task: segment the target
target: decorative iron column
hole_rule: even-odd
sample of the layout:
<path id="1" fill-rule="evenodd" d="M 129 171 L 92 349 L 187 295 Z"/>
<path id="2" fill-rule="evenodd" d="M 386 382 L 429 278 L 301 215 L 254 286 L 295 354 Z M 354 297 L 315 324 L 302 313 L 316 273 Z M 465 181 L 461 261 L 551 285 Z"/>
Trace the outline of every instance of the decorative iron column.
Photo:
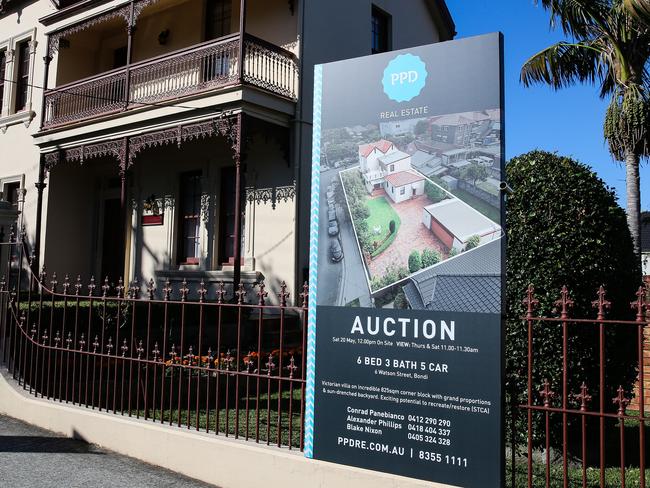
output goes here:
<path id="1" fill-rule="evenodd" d="M 243 145 L 243 114 L 239 113 L 236 117 L 235 127 L 233 129 L 237 135 L 236 138 L 236 145 L 234 149 L 235 175 L 235 203 L 234 234 L 234 244 L 233 248 L 234 260 L 234 267 L 233 280 L 234 290 L 238 289 L 241 279 L 241 233 L 242 221 L 241 217 L 242 211 L 242 200 L 241 196 L 242 190 L 241 167 L 243 157 L 242 153 Z M 245 0 L 241 1 L 245 4 Z"/>
<path id="2" fill-rule="evenodd" d="M 40 269 L 40 260 L 41 240 L 42 224 L 43 202 L 43 193 L 47 185 L 45 182 L 46 175 L 45 162 L 45 156 L 41 155 L 39 163 L 39 174 L 38 181 L 35 185 L 37 192 L 37 207 L 34 248 L 34 253 L 35 257 L 33 270 L 36 272 Z"/>
<path id="3" fill-rule="evenodd" d="M 247 0 L 240 0 L 239 44 L 239 82 L 243 84 L 244 78 L 245 48 L 245 42 L 246 16 L 246 8 Z"/>
<path id="4" fill-rule="evenodd" d="M 120 197 L 120 219 L 121 221 L 119 242 L 121 243 L 120 250 L 121 261 L 123 268 L 122 272 L 126 267 L 126 233 L 128 228 L 127 215 L 127 195 L 128 171 L 130 167 L 128 153 L 129 148 L 128 147 L 129 143 L 128 138 L 124 138 L 122 142 L 122 146 L 118 155 L 119 163 L 119 174 L 121 182 Z"/>
<path id="5" fill-rule="evenodd" d="M 133 38 L 135 31 L 135 15 L 134 0 L 131 0 L 130 4 L 129 17 L 127 28 L 127 53 L 126 62 L 124 103 L 125 101 L 124 110 L 128 108 L 130 100 L 130 93 L 131 71 L 130 66 L 132 62 Z"/>
<path id="6" fill-rule="evenodd" d="M 46 53 L 43 58 L 44 64 L 44 76 L 42 86 L 42 94 L 41 119 L 40 126 L 42 131 L 45 122 L 47 109 L 45 96 L 48 89 L 49 75 L 50 64 L 53 58 L 49 35 L 46 40 Z M 41 168 L 43 167 L 43 163 L 41 160 Z"/>

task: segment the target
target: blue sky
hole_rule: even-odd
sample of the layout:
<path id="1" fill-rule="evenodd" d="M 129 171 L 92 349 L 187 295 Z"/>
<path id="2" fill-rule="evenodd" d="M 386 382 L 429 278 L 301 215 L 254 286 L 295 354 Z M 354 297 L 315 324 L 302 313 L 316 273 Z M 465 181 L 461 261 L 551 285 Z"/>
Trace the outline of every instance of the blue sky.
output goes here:
<path id="1" fill-rule="evenodd" d="M 556 92 L 544 86 L 525 88 L 519 81 L 519 71 L 523 63 L 533 54 L 563 38 L 561 32 L 550 31 L 548 13 L 531 0 L 446 0 L 454 18 L 459 38 L 497 31 L 503 32 L 505 39 L 506 115 L 506 151 L 509 158 L 534 149 L 543 149 L 572 157 L 592 167 L 608 185 L 615 188 L 621 205 L 625 207 L 625 174 L 623 166 L 612 161 L 602 135 L 602 125 L 607 103 L 599 99 L 596 88 L 589 85 L 581 85 Z M 650 164 L 644 163 L 641 170 L 642 209 L 650 211 Z"/>

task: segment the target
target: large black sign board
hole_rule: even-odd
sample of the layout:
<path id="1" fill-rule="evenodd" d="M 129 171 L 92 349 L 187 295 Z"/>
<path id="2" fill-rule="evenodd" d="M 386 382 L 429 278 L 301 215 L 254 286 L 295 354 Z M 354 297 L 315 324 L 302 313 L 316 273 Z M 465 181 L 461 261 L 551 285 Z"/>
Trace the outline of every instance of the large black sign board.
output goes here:
<path id="1" fill-rule="evenodd" d="M 316 377 L 315 458 L 465 487 L 497 486 L 485 482 L 499 479 L 501 468 L 498 450 L 500 405 L 499 368 L 485 366 L 499 363 L 499 337 L 491 332 L 500 326 L 500 318 L 490 314 L 407 312 L 400 313 L 401 323 L 394 320 L 395 312 L 378 310 L 363 312 L 351 308 L 319 307 L 317 321 L 329 324 L 327 333 L 318 333 L 316 346 L 319 358 Z M 350 333 L 357 316 L 361 321 L 364 332 Z M 441 323 L 453 328 L 455 341 L 449 340 L 448 329 L 442 329 Z M 384 324 L 386 319 L 389 334 L 385 335 Z"/>
<path id="2" fill-rule="evenodd" d="M 308 345 L 308 376 L 305 450 L 308 457 L 467 488 L 495 488 L 503 485 L 502 389 L 503 205 L 499 187 L 503 172 L 502 38 L 495 34 L 324 65 L 315 68 L 314 167 L 312 186 L 311 303 Z"/>

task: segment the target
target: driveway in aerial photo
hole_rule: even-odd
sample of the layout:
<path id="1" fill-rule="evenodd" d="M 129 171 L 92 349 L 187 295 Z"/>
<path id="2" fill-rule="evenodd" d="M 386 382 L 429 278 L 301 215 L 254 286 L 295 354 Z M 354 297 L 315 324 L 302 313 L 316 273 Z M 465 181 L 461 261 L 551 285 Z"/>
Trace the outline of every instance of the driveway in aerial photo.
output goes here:
<path id="1" fill-rule="evenodd" d="M 437 251 L 445 258 L 448 250 L 422 222 L 422 209 L 431 203 L 426 195 L 422 195 L 400 203 L 387 203 L 399 217 L 401 223 L 395 239 L 389 247 L 369 262 L 368 266 L 371 276 L 382 276 L 390 266 L 408 266 L 409 255 L 414 251 L 422 251 L 426 249 L 432 249 Z M 375 198 L 386 198 L 380 196 Z M 371 209 L 373 205 L 369 202 Z"/>

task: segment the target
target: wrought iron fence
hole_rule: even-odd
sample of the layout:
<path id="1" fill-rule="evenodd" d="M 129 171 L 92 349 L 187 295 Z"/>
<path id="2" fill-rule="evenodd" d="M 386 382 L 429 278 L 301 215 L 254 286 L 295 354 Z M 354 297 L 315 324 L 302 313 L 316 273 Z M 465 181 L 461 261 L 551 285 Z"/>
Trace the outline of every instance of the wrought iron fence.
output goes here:
<path id="1" fill-rule="evenodd" d="M 649 323 L 646 314 L 649 310 L 648 291 L 643 287 L 638 289 L 636 300 L 630 304 L 637 314 L 634 320 L 615 320 L 607 318 L 607 310 L 611 307 L 604 288 L 600 288 L 592 304 L 596 311 L 594 318 L 575 318 L 570 315 L 574 303 L 567 288 L 563 287 L 556 305 L 559 317 L 536 316 L 536 310 L 539 304 L 531 285 L 524 301 L 526 315 L 522 318 L 527 328 L 527 361 L 525 403 L 513 406 L 511 427 L 510 486 L 544 487 L 597 486 L 601 488 L 619 486 L 646 487 L 646 425 L 650 420 L 647 412 L 644 371 L 650 351 L 646 351 L 644 336 Z M 634 340 L 629 346 L 630 361 L 635 362 L 636 387 L 613 383 L 606 370 L 612 366 L 609 358 L 608 332 L 615 328 L 630 328 Z M 543 366 L 539 363 L 536 339 L 551 327 L 560 327 L 561 344 L 557 344 L 556 354 L 561 358 L 561 376 L 554 384 L 546 378 L 539 382 L 537 370 Z M 597 378 L 573 378 L 569 362 L 573 352 L 569 346 L 569 334 L 592 334 L 596 356 L 592 358 L 597 364 Z M 516 417 L 518 410 L 525 415 L 527 445 L 522 454 L 517 452 Z M 577 381 L 582 384 L 577 391 L 571 391 L 571 385 Z M 534 438 L 541 439 L 542 449 L 535 447 Z M 628 407 L 634 396 L 635 411 Z M 558 438 L 553 446 L 551 442 L 556 433 Z M 616 395 L 607 395 L 608 390 L 614 390 Z"/>
<path id="2" fill-rule="evenodd" d="M 158 292 L 152 280 L 143 287 L 135 280 L 126 286 L 121 280 L 113 288 L 108 281 L 84 283 L 41 271 L 38 275 L 29 268 L 23 244 L 11 242 L 1 245 L 9 272 L 0 282 L 0 353 L 11 374 L 25 390 L 38 397 L 106 412 L 293 449 L 303 449 L 305 381 L 305 349 L 308 289 L 301 292 L 301 307 L 288 306 L 290 294 L 283 283 L 278 293 L 278 305 L 269 305 L 269 293 L 262 282 L 247 290 L 241 284 L 233 296 L 228 296 L 223 282 L 218 285 L 215 296 L 209 297 L 205 283 L 191 284 L 185 281 L 175 290 L 169 282 Z M 189 300 L 191 290 L 196 292 L 197 300 Z"/>

